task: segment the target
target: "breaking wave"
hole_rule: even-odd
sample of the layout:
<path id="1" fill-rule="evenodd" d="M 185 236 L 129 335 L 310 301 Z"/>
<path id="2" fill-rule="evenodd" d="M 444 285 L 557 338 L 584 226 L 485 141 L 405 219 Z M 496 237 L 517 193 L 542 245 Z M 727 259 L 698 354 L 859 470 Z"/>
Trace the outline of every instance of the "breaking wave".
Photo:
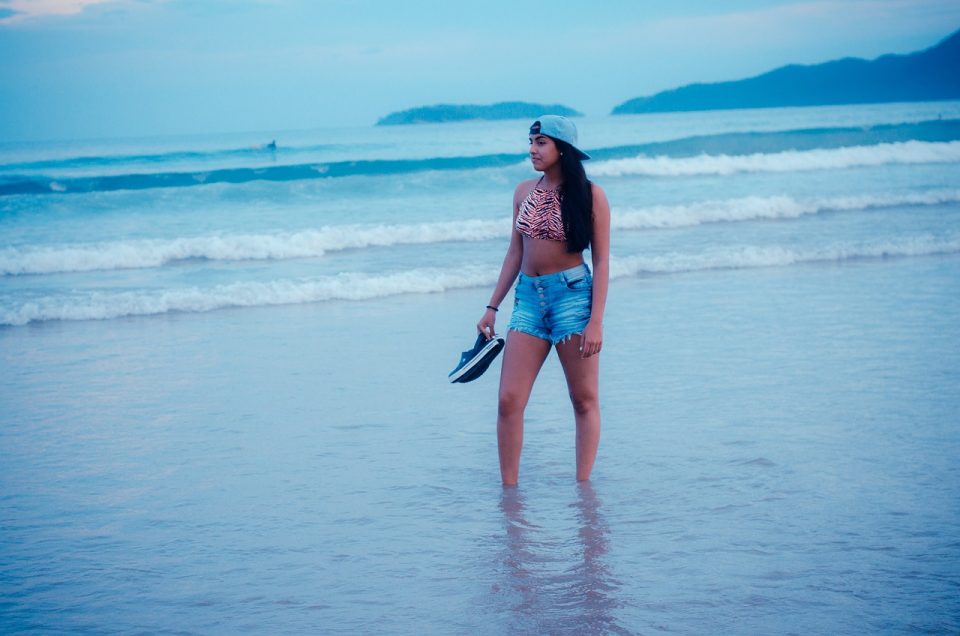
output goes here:
<path id="1" fill-rule="evenodd" d="M 87 320 L 164 314 L 174 312 L 205 312 L 223 308 L 312 303 L 335 300 L 363 300 L 404 294 L 444 292 L 448 290 L 493 285 L 499 275 L 497 266 L 475 266 L 447 269 L 416 269 L 381 275 L 347 273 L 310 280 L 285 280 L 266 282 L 241 282 L 204 288 L 195 287 L 157 291 L 117 292 L 82 292 L 43 297 L 21 302 L 11 307 L 0 307 L 0 325 L 13 326 L 52 320 Z M 960 253 L 960 238 L 939 239 L 929 235 L 895 241 L 873 244 L 839 244 L 832 247 L 812 250 L 749 246 L 691 254 L 675 253 L 652 257 L 636 256 L 611 260 L 611 277 L 616 278 L 710 270 L 787 266 L 804 263 L 919 256 Z"/>
<path id="2" fill-rule="evenodd" d="M 798 151 L 792 150 L 770 153 L 758 153 L 742 155 L 706 154 L 690 157 L 649 156 L 643 155 L 632 158 L 607 160 L 588 166 L 588 173 L 593 177 L 646 176 L 666 177 L 712 175 L 728 175 L 747 172 L 787 172 L 829 170 L 897 164 L 960 163 L 960 141 L 939 142 L 907 141 L 872 145 Z"/>
<path id="3" fill-rule="evenodd" d="M 850 261 L 863 259 L 896 258 L 940 255 L 960 253 L 960 238 L 941 239 L 930 236 L 922 236 L 895 241 L 872 244 L 842 244 L 820 249 L 794 249 L 777 246 L 744 246 L 694 254 L 672 253 L 660 256 L 633 256 L 611 261 L 611 277 L 615 278 L 651 274 L 667 274 L 708 270 L 739 269 L 788 266 L 805 263 Z"/>
<path id="4" fill-rule="evenodd" d="M 242 184 L 255 181 L 282 182 L 343 177 L 395 175 L 426 171 L 470 170 L 514 167 L 527 164 L 528 155 L 514 151 L 470 156 L 444 156 L 386 159 L 366 158 L 332 161 L 323 158 L 333 146 L 284 147 L 277 152 L 282 159 L 276 164 L 273 151 L 265 161 L 263 148 L 243 149 L 184 150 L 169 153 L 92 156 L 0 164 L 0 196 L 67 194 L 155 188 L 179 188 L 218 184 Z M 830 127 L 795 130 L 731 132 L 612 147 L 588 148 L 594 159 L 586 166 L 592 175 L 633 175 L 676 176 L 757 171 L 815 170 L 828 168 L 881 165 L 887 163 L 925 163 L 957 160 L 956 141 L 960 136 L 960 120 L 948 119 L 857 127 Z M 35 171 L 54 171 L 41 175 Z"/>
<path id="5" fill-rule="evenodd" d="M 334 251 L 409 244 L 430 244 L 446 242 L 491 240 L 510 236 L 510 219 L 502 218 L 413 224 L 332 226 L 284 234 L 220 235 L 185 238 L 123 241 L 98 244 L 57 245 L 40 247 L 0 249 L 0 275 L 46 274 L 160 267 L 179 261 L 194 259 L 217 261 L 278 260 L 319 257 Z M 912 193 L 869 194 L 798 200 L 788 196 L 750 197 L 676 205 L 615 209 L 612 215 L 612 230 L 619 231 L 688 227 L 707 223 L 789 219 L 833 211 L 852 211 L 908 205 L 937 205 L 960 202 L 960 189 L 939 189 Z"/>
<path id="6" fill-rule="evenodd" d="M 612 227 L 621 230 L 632 230 L 687 227 L 711 223 L 791 219 L 828 212 L 845 212 L 906 206 L 933 206 L 960 202 L 960 189 L 936 189 L 921 192 L 851 195 L 799 200 L 786 195 L 769 197 L 753 196 L 724 200 L 696 202 L 683 205 L 665 205 L 615 210 Z"/>
<path id="7" fill-rule="evenodd" d="M 0 275 L 38 274 L 160 267 L 173 262 L 192 259 L 219 260 L 277 260 L 318 257 L 330 251 L 405 244 L 419 244 L 452 241 L 480 241 L 507 235 L 509 231 L 509 218 L 495 221 L 476 220 L 399 225 L 356 225 L 332 226 L 286 234 L 236 235 L 129 241 L 95 244 L 25 248 L 8 248 L 0 251 Z"/>

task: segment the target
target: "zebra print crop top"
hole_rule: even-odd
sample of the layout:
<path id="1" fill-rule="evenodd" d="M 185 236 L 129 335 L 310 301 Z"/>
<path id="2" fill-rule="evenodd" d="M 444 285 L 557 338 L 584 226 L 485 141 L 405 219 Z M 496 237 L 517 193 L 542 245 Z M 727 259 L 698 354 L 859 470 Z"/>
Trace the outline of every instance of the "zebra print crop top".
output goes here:
<path id="1" fill-rule="evenodd" d="M 567 241 L 561 211 L 561 196 L 558 190 L 546 190 L 535 186 L 520 205 L 516 222 L 516 230 L 523 235 L 532 238 L 557 241 Z"/>

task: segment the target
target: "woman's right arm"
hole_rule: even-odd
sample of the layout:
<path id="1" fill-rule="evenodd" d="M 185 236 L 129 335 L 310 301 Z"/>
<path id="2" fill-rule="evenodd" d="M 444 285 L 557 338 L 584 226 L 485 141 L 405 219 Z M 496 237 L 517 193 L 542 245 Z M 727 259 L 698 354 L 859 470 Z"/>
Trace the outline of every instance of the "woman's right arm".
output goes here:
<path id="1" fill-rule="evenodd" d="M 481 319 L 477 324 L 477 330 L 489 339 L 496 335 L 495 329 L 496 311 L 488 307 L 499 307 L 519 273 L 523 255 L 523 246 L 522 237 L 516 229 L 516 220 L 521 199 L 520 195 L 526 192 L 528 183 L 524 182 L 517 186 L 514 194 L 513 211 L 513 222 L 511 228 L 511 238 L 496 285 L 486 309 Z"/>

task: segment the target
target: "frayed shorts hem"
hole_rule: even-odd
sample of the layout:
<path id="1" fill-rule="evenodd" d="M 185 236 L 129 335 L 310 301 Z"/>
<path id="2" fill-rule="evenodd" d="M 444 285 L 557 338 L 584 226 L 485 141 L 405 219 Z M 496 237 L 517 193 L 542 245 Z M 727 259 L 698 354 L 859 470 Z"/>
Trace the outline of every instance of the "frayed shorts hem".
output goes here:
<path id="1" fill-rule="evenodd" d="M 544 340 L 554 346 L 569 341 L 574 336 L 582 336 L 582 331 L 575 331 L 556 338 L 551 338 L 545 337 L 541 334 L 535 333 L 521 326 L 510 326 L 507 331 L 514 331 L 535 337 L 539 339 Z"/>

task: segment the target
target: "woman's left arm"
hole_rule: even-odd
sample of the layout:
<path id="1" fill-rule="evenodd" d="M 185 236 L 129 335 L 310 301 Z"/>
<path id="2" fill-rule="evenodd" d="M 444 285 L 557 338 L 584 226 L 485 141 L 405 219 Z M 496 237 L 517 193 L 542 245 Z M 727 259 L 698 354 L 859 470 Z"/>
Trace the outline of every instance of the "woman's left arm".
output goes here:
<path id="1" fill-rule="evenodd" d="M 588 357 L 599 353 L 602 347 L 603 335 L 603 319 L 609 281 L 610 214 L 609 204 L 603 189 L 591 183 L 593 202 L 593 233 L 591 245 L 593 272 L 593 282 L 591 316 L 582 338 L 582 357 Z"/>

